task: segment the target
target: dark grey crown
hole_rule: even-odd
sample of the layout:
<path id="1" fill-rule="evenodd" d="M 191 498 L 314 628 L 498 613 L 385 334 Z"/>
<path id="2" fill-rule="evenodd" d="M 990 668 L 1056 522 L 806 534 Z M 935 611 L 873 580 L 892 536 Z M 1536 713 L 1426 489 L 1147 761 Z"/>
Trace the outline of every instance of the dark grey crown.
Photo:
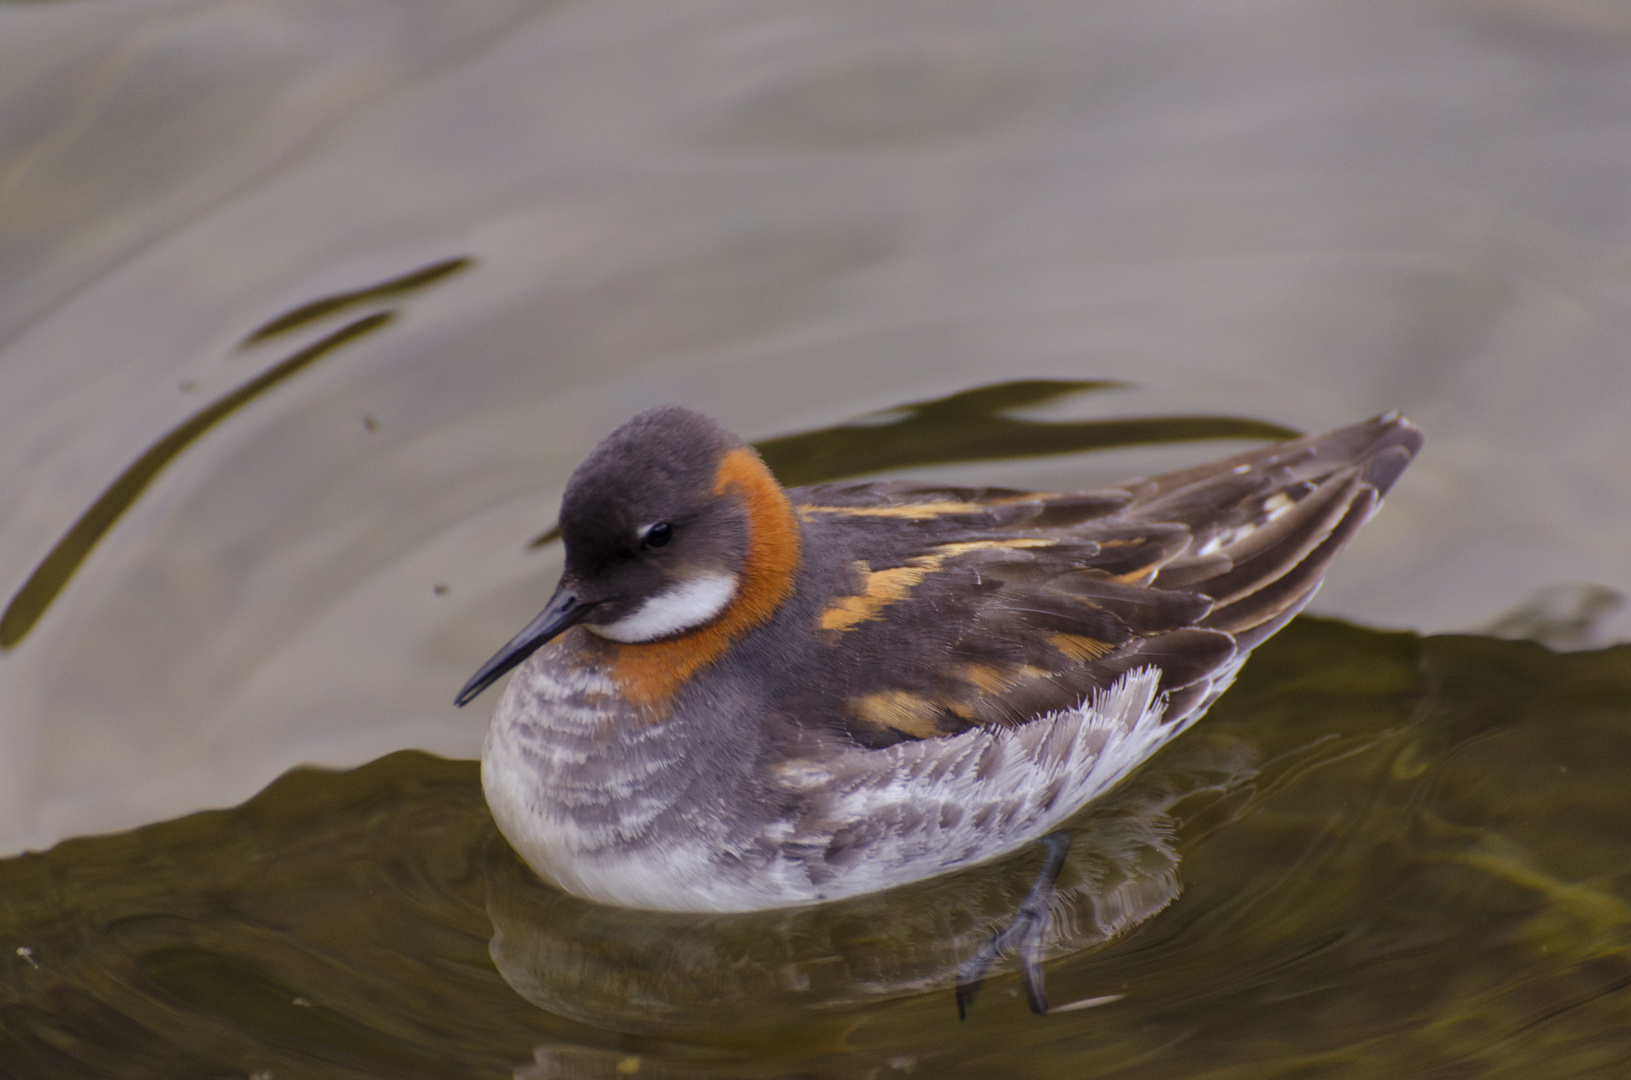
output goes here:
<path id="1" fill-rule="evenodd" d="M 726 452 L 745 443 L 705 415 L 677 406 L 663 406 L 640 413 L 605 437 L 571 475 L 562 500 L 561 521 L 569 546 L 574 533 L 613 531 L 619 533 L 644 522 L 671 518 L 696 507 L 699 497 L 709 496 L 719 459 Z"/>

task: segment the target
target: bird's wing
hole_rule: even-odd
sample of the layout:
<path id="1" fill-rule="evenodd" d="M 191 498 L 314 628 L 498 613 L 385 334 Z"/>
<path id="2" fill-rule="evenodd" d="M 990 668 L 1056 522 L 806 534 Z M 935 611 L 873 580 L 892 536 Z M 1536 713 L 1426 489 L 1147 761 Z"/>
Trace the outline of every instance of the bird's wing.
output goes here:
<path id="1" fill-rule="evenodd" d="M 1247 651 L 1287 622 L 1310 598 L 1330 560 L 1362 524 L 1421 444 L 1420 433 L 1401 419 L 1381 418 L 1315 438 L 1283 443 L 1200 467 L 1084 493 L 1062 495 L 913 484 L 825 486 L 791 492 L 806 521 L 853 553 L 835 593 L 817 616 L 818 655 L 809 685 L 790 689 L 866 747 L 952 735 L 975 727 L 1010 728 L 1079 704 L 1132 669 L 1156 668 L 1170 724 L 1195 715 L 1221 691 Z"/>

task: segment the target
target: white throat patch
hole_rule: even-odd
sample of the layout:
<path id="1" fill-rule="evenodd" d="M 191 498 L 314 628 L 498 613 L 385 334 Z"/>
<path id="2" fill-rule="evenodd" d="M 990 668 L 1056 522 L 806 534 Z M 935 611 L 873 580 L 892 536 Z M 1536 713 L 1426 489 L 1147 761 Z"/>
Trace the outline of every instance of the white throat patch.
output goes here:
<path id="1" fill-rule="evenodd" d="M 633 612 L 613 623 L 603 626 L 587 625 L 587 629 L 601 637 L 624 643 L 636 643 L 650 641 L 702 625 L 719 615 L 734 597 L 739 582 L 734 574 L 716 573 L 693 578 L 666 592 L 653 596 Z"/>

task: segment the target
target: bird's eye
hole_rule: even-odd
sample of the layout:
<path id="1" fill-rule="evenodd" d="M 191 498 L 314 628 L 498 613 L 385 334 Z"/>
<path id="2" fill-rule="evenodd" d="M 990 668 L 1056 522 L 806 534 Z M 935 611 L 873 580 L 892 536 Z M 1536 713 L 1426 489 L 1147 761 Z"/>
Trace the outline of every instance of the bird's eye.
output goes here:
<path id="1" fill-rule="evenodd" d="M 672 538 L 673 531 L 672 524 L 665 522 L 659 522 L 650 526 L 643 531 L 641 538 L 642 546 L 647 549 L 653 549 L 660 548 L 668 544 Z"/>

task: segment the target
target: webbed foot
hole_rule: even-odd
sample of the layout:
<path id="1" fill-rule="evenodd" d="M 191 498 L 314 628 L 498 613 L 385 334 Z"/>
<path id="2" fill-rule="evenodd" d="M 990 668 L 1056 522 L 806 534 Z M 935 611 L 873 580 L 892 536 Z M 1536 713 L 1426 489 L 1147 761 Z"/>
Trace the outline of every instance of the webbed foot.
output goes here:
<path id="1" fill-rule="evenodd" d="M 964 1017 L 980 987 L 983 975 L 993 962 L 1012 950 L 1017 956 L 1027 1001 L 1031 1010 L 1038 1015 L 1047 1014 L 1048 1008 L 1041 965 L 1043 948 L 1051 921 L 1051 907 L 1056 885 L 1071 844 L 1071 835 L 1066 832 L 1055 832 L 1040 838 L 1046 852 L 1043 867 L 1013 920 L 995 934 L 971 957 L 960 966 L 955 995 L 960 1020 Z"/>

